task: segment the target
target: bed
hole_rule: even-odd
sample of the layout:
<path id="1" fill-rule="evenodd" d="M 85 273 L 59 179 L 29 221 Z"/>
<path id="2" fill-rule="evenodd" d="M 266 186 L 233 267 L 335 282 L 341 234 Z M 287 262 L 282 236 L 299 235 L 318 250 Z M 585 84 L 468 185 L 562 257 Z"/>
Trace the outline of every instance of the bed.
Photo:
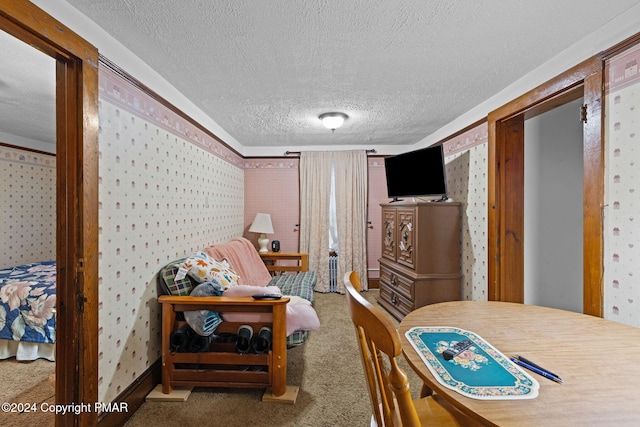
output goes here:
<path id="1" fill-rule="evenodd" d="M 14 357 L 18 360 L 24 361 L 42 358 L 55 361 L 56 318 L 55 314 L 56 300 L 56 261 L 44 261 L 0 269 L 0 359 Z"/>

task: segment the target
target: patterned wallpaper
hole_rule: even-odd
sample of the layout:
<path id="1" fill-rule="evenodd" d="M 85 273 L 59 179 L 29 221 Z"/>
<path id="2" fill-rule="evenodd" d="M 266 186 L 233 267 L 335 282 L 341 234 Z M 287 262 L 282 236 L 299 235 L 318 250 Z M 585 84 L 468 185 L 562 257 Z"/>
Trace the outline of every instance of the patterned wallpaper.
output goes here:
<path id="1" fill-rule="evenodd" d="M 157 272 L 167 263 L 211 244 L 226 241 L 243 234 L 244 179 L 239 157 L 201 133 L 190 124 L 151 98 L 129 85 L 107 69 L 100 67 L 99 196 L 99 401 L 112 401 L 161 356 L 160 340 L 161 316 L 157 300 Z"/>
<path id="2" fill-rule="evenodd" d="M 636 46 L 610 60 L 606 68 L 607 97 L 605 101 L 606 115 L 605 131 L 606 135 L 606 146 L 605 161 L 606 167 L 604 221 L 604 312 L 605 318 L 640 327 L 640 192 L 640 46 Z"/>
<path id="3" fill-rule="evenodd" d="M 444 145 L 447 179 L 448 195 L 453 201 L 462 203 L 462 258 L 461 263 L 463 280 L 462 299 L 467 300 L 480 300 L 484 301 L 488 300 L 487 231 L 487 182 L 488 134 L 487 123 L 485 122 L 448 141 Z"/>
<path id="4" fill-rule="evenodd" d="M 27 151 L 0 145 L 0 211 L 3 219 L 0 225 L 0 268 L 25 264 L 33 262 L 55 260 L 56 246 L 55 242 L 56 228 L 56 165 L 55 156 Z"/>

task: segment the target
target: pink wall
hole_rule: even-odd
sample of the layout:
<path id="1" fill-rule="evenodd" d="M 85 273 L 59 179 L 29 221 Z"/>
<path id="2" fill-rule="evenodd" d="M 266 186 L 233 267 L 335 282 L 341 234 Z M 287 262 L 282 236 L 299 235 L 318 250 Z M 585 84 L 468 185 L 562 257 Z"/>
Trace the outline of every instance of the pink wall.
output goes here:
<path id="1" fill-rule="evenodd" d="M 297 252 L 299 248 L 299 236 L 297 224 L 299 224 L 299 171 L 297 158 L 269 159 L 246 159 L 243 164 L 245 172 L 244 177 L 245 196 L 244 201 L 244 235 L 257 246 L 257 234 L 247 232 L 257 212 L 270 213 L 275 234 L 268 236 L 270 240 L 281 240 L 281 252 Z M 381 255 L 381 213 L 379 204 L 389 200 L 386 195 L 386 184 L 383 157 L 369 157 L 369 212 L 368 219 L 371 223 L 368 230 L 368 242 L 367 246 L 368 258 L 369 278 L 378 278 L 378 259 Z"/>
<path id="2" fill-rule="evenodd" d="M 367 246 L 368 266 L 369 271 L 367 276 L 371 279 L 375 279 L 379 278 L 379 269 L 378 260 L 381 256 L 382 252 L 382 247 L 381 243 L 382 235 L 382 217 L 380 203 L 385 203 L 391 200 L 387 197 L 386 178 L 383 157 L 369 157 L 368 168 L 368 185 L 369 189 L 368 198 L 368 219 L 371 223 L 368 229 L 368 242 Z"/>
<path id="3" fill-rule="evenodd" d="M 244 187 L 245 191 L 244 200 L 244 236 L 253 242 L 257 246 L 257 234 L 247 232 L 257 213 L 266 213 L 270 214 L 275 233 L 267 236 L 270 240 L 279 240 L 281 245 L 281 252 L 299 252 L 299 236 L 297 224 L 299 224 L 299 183 L 298 158 L 294 159 L 245 159 Z"/>

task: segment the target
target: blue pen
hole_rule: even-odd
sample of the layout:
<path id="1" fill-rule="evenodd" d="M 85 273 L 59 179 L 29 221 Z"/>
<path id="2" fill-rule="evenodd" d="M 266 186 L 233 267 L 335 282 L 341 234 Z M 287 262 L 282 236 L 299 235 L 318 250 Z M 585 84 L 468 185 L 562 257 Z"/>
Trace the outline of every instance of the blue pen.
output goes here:
<path id="1" fill-rule="evenodd" d="M 549 374 L 558 378 L 560 378 L 558 375 L 543 367 L 524 357 L 516 354 L 514 357 L 519 360 L 529 365 L 546 372 Z"/>
<path id="2" fill-rule="evenodd" d="M 530 370 L 546 378 L 556 382 L 558 383 L 562 383 L 562 379 L 556 376 L 549 374 L 549 373 L 534 367 L 522 361 L 515 358 L 510 358 L 510 360 L 518 365 Z"/>

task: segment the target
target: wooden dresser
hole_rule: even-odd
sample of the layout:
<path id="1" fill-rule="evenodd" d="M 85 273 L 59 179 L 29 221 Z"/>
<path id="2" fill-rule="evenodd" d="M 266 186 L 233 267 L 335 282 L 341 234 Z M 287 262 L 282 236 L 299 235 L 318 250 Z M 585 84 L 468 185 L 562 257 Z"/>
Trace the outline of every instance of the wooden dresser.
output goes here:
<path id="1" fill-rule="evenodd" d="M 416 202 L 412 203 L 382 203 L 382 256 L 379 260 L 380 266 L 380 294 L 378 302 L 395 317 L 400 320 L 407 314 L 419 307 L 434 303 L 461 299 L 461 269 L 460 265 L 461 251 L 461 204 L 446 202 Z"/>

